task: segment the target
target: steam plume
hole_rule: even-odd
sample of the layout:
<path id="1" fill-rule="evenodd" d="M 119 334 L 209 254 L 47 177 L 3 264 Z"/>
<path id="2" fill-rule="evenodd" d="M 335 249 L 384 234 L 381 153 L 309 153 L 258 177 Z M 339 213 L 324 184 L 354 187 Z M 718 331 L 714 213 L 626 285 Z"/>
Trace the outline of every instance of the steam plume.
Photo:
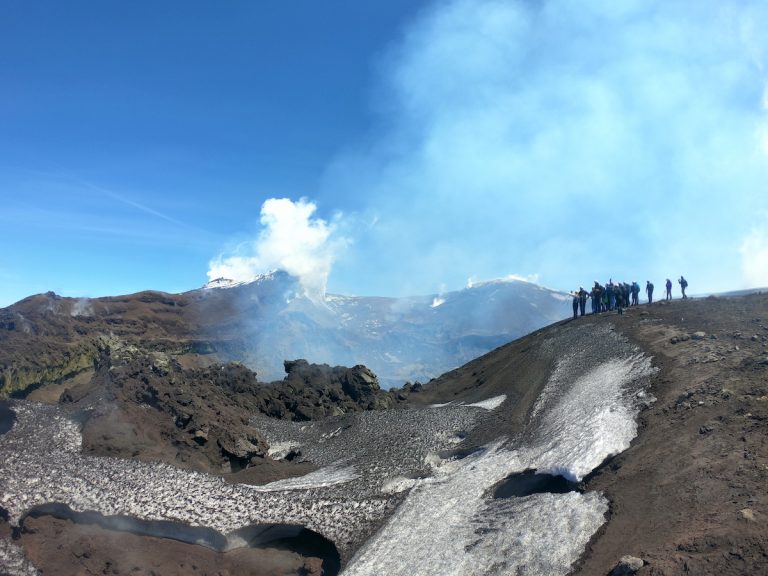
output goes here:
<path id="1" fill-rule="evenodd" d="M 407 28 L 402 39 L 379 64 L 383 72 L 378 101 L 381 122 L 373 137 L 339 158 L 329 172 L 326 187 L 363 206 L 377 220 L 364 237 L 356 239 L 352 255 L 334 268 L 334 288 L 366 279 L 384 293 L 398 293 L 405 277 L 416 294 L 441 282 L 460 287 L 466 277 L 495 278 L 514 271 L 537 276 L 547 285 L 568 288 L 599 273 L 629 279 L 686 275 L 697 277 L 697 289 L 726 289 L 756 280 L 740 270 L 739 250 L 762 211 L 768 209 L 768 138 L 766 77 L 768 57 L 768 6 L 765 2 L 704 0 L 695 4 L 681 0 L 555 2 L 512 0 L 457 0 L 437 3 Z"/>
<path id="2" fill-rule="evenodd" d="M 742 266 L 744 275 L 747 280 L 747 285 L 751 287 L 768 287 L 768 234 L 765 229 L 753 229 L 751 233 L 745 238 L 741 246 Z"/>
<path id="3" fill-rule="evenodd" d="M 223 277 L 236 281 L 250 282 L 260 275 L 276 269 L 283 270 L 298 278 L 307 296 L 319 300 L 324 296 L 328 278 L 334 260 L 347 243 L 346 238 L 334 236 L 336 228 L 335 223 L 312 217 L 316 210 L 316 205 L 302 198 L 296 202 L 286 198 L 270 198 L 262 204 L 260 221 L 263 227 L 256 239 L 241 244 L 228 254 L 221 254 L 209 263 L 208 276 L 210 280 Z"/>

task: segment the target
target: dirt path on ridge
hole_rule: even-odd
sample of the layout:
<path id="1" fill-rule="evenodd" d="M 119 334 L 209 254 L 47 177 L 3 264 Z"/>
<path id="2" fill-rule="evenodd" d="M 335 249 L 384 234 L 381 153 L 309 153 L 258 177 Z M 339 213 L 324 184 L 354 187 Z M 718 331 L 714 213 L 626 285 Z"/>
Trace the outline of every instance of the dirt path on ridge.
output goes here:
<path id="1" fill-rule="evenodd" d="M 744 297 L 679 300 L 634 308 L 622 316 L 611 315 L 614 326 L 649 354 L 659 370 L 652 382 L 652 391 L 659 401 L 640 415 L 640 431 L 630 448 L 588 479 L 586 489 L 603 491 L 611 502 L 611 517 L 589 546 L 574 574 L 588 576 L 608 574 L 623 555 L 632 555 L 646 562 L 637 574 L 644 576 L 668 576 L 682 574 L 753 575 L 768 574 L 768 295 L 758 294 Z M 601 317 L 578 319 L 585 322 L 601 322 Z"/>

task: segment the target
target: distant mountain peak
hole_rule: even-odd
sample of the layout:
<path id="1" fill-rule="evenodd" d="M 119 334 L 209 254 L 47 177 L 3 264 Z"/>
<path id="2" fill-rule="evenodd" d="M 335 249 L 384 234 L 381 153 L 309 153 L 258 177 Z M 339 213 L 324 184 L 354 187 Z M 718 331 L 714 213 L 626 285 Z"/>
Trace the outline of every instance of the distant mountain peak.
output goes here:
<path id="1" fill-rule="evenodd" d="M 263 274 L 260 274 L 248 280 L 237 280 L 221 277 L 211 280 L 204 285 L 201 289 L 227 289 L 252 284 L 260 284 L 270 282 L 276 282 L 295 281 L 295 278 L 287 272 L 279 270 L 273 270 Z"/>
<path id="2" fill-rule="evenodd" d="M 240 282 L 230 279 L 222 277 L 208 281 L 202 288 L 203 290 L 222 288 L 231 288 L 245 284 L 245 282 L 240 281 Z"/>
<path id="3" fill-rule="evenodd" d="M 542 287 L 533 279 L 510 274 L 509 276 L 501 277 L 488 280 L 478 280 L 470 279 L 467 284 L 466 288 L 469 289 L 491 285 L 508 284 L 519 283 L 532 285 Z"/>

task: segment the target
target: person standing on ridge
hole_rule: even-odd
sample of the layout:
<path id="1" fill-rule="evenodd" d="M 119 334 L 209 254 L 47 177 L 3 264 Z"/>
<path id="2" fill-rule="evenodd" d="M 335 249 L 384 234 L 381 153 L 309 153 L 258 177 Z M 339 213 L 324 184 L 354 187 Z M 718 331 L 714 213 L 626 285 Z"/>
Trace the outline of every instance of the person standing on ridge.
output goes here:
<path id="1" fill-rule="evenodd" d="M 595 283 L 595 284 L 590 291 L 591 308 L 592 314 L 598 313 L 597 312 L 597 301 L 598 303 L 596 288 L 596 284 L 598 283 Z"/>
<path id="2" fill-rule="evenodd" d="M 596 280 L 590 294 L 593 314 L 601 312 L 602 300 L 602 288 L 600 284 Z"/>
<path id="3" fill-rule="evenodd" d="M 579 299 L 580 316 L 585 316 L 586 303 L 589 293 L 581 286 L 578 293 Z"/>
<path id="4" fill-rule="evenodd" d="M 647 295 L 649 304 L 652 304 L 653 300 L 653 295 L 654 285 L 649 281 L 647 281 L 646 290 Z"/>
<path id="5" fill-rule="evenodd" d="M 608 297 L 608 310 L 613 311 L 615 304 L 615 300 L 616 296 L 615 291 L 615 286 L 610 278 L 608 284 L 606 285 L 606 289 Z"/>
<path id="6" fill-rule="evenodd" d="M 685 291 L 688 285 L 688 283 L 686 279 L 681 275 L 681 276 L 678 282 L 679 282 L 680 286 L 681 286 L 682 296 L 683 299 L 687 299 L 687 295 L 686 295 Z"/>
<path id="7" fill-rule="evenodd" d="M 666 295 L 665 299 L 668 301 L 672 300 L 672 296 L 671 292 L 672 288 L 672 283 L 670 279 L 666 279 L 666 283 L 665 285 L 666 291 Z"/>

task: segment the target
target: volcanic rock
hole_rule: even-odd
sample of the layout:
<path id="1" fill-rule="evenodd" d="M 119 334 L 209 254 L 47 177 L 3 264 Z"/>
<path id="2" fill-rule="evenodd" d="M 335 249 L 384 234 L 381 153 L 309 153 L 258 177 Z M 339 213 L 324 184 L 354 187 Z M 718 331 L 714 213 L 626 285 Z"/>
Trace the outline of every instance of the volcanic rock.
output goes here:
<path id="1" fill-rule="evenodd" d="M 611 576 L 630 576 L 634 574 L 644 566 L 643 560 L 639 558 L 627 555 L 621 558 L 619 562 L 611 573 Z"/>

